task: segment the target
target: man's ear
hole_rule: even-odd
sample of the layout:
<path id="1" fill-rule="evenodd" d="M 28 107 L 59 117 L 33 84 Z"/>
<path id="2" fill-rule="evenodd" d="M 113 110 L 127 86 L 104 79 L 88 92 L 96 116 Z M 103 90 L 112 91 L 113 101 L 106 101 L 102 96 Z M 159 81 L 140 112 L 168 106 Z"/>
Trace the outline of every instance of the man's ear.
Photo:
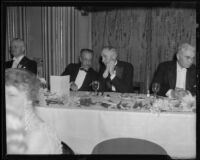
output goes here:
<path id="1" fill-rule="evenodd" d="M 179 56 L 180 56 L 178 52 L 176 55 L 177 60 L 179 60 Z"/>
<path id="2" fill-rule="evenodd" d="M 25 52 L 25 46 L 22 46 L 21 49 L 24 54 Z"/>

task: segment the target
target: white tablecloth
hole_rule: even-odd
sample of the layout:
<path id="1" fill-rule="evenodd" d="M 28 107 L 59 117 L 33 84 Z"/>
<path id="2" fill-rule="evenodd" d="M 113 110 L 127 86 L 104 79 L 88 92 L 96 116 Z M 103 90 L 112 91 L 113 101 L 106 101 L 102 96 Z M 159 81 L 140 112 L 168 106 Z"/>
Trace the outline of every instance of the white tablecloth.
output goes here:
<path id="1" fill-rule="evenodd" d="M 148 140 L 156 143 L 163 147 L 171 157 L 178 158 L 194 158 L 196 155 L 196 113 L 168 113 L 164 112 L 159 114 L 158 113 L 136 112 L 115 110 L 117 111 L 100 110 L 89 107 L 86 109 L 75 107 L 77 108 L 68 108 L 66 105 L 64 109 L 56 105 L 53 107 L 36 107 L 36 110 L 41 118 L 49 124 L 53 128 L 57 131 L 57 133 L 61 140 L 68 144 L 76 153 L 81 154 L 91 154 L 92 150 L 96 144 L 102 141 L 113 138 L 126 137 L 138 138 Z"/>

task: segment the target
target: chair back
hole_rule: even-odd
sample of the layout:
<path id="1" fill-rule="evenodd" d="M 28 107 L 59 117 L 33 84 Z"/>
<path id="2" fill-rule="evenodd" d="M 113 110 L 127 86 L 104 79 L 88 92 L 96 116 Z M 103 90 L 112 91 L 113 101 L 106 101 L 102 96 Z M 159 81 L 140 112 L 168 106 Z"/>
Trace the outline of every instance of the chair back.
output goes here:
<path id="1" fill-rule="evenodd" d="M 167 155 L 167 153 L 161 146 L 157 144 L 146 140 L 133 138 L 114 138 L 116 139 L 111 139 L 101 142 L 95 146 L 92 152 L 92 154 L 136 154 L 145 155 L 143 154 L 152 155 Z"/>
<path id="2" fill-rule="evenodd" d="M 62 141 L 61 142 L 63 155 L 64 154 L 74 155 L 74 151 L 65 143 Z"/>

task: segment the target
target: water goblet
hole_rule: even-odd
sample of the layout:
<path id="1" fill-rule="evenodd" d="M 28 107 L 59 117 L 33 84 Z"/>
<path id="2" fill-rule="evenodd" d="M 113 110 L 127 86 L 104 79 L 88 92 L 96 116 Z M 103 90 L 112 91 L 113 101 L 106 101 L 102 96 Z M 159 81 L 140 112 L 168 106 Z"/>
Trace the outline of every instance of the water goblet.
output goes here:
<path id="1" fill-rule="evenodd" d="M 158 91 L 159 93 L 160 88 L 160 84 L 158 83 L 153 83 L 152 86 L 152 90 L 154 94 L 155 99 L 157 96 Z"/>
<path id="2" fill-rule="evenodd" d="M 97 92 L 99 88 L 99 82 L 97 81 L 93 81 L 92 84 L 92 88 L 95 92 L 95 95 L 97 95 Z"/>

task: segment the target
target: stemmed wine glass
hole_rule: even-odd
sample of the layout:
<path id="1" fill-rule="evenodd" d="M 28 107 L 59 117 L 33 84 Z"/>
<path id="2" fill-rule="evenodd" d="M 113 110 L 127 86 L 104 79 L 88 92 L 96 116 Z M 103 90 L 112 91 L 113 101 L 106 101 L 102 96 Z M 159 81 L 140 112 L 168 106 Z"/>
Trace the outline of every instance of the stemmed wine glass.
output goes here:
<path id="1" fill-rule="evenodd" d="M 155 99 L 157 96 L 158 91 L 159 93 L 160 88 L 160 84 L 155 82 L 155 83 L 152 84 L 152 90 L 154 94 Z"/>
<path id="2" fill-rule="evenodd" d="M 97 92 L 99 88 L 99 81 L 93 81 L 91 85 L 92 85 L 92 89 L 94 90 L 96 95 L 97 95 Z"/>

